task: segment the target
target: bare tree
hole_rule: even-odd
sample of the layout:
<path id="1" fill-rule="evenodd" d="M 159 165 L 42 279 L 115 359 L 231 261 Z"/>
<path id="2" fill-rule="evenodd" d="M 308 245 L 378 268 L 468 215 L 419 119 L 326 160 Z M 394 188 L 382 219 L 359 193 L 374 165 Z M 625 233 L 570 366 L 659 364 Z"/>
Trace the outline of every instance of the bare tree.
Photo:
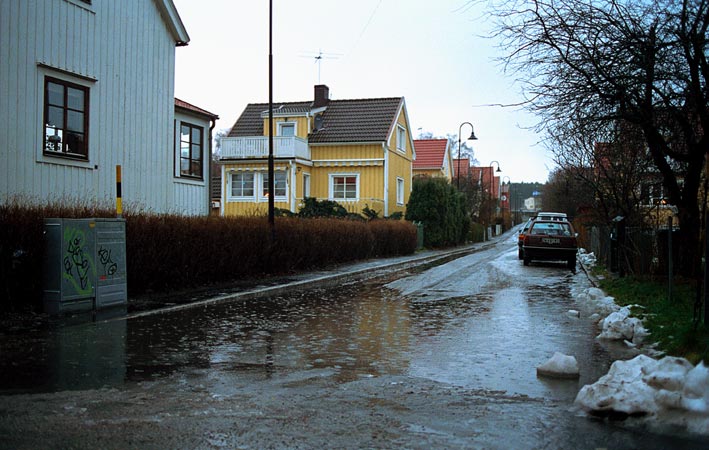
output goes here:
<path id="1" fill-rule="evenodd" d="M 527 96 L 527 107 L 540 116 L 539 129 L 550 130 L 556 137 L 567 136 L 571 131 L 594 137 L 594 131 L 629 126 L 641 133 L 649 156 L 662 181 L 669 203 L 677 207 L 688 259 L 688 266 L 696 268 L 700 234 L 699 194 L 705 158 L 709 145 L 703 130 L 709 129 L 709 64 L 707 60 L 707 29 L 709 25 L 709 0 L 509 0 L 496 7 L 497 29 L 508 51 L 507 68 L 518 74 Z"/>

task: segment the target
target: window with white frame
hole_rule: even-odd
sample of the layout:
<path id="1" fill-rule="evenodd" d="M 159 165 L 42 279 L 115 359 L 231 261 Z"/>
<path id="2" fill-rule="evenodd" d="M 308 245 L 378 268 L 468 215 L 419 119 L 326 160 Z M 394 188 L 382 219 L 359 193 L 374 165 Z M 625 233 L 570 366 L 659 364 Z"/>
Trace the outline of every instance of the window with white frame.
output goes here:
<path id="1" fill-rule="evenodd" d="M 329 188 L 330 194 L 330 198 L 334 200 L 355 200 L 359 198 L 359 174 L 330 174 L 330 184 Z"/>
<path id="2" fill-rule="evenodd" d="M 283 201 L 286 199 L 287 191 L 287 180 L 285 171 L 274 171 L 274 199 Z M 267 172 L 261 173 L 262 185 L 262 192 L 261 199 L 268 199 L 268 191 L 269 177 Z"/>
<path id="3" fill-rule="evenodd" d="M 311 191 L 310 186 L 311 186 L 310 179 L 310 174 L 304 172 L 303 177 L 303 196 L 304 198 L 312 196 L 311 195 Z"/>
<path id="4" fill-rule="evenodd" d="M 237 172 L 231 174 L 231 189 L 230 196 L 233 198 L 254 200 L 255 192 L 255 185 L 254 181 L 255 175 L 253 172 Z"/>
<path id="5" fill-rule="evenodd" d="M 267 172 L 233 172 L 230 176 L 230 184 L 229 199 L 233 201 L 246 201 L 250 202 L 267 201 L 268 197 L 268 182 L 269 178 Z M 287 177 L 285 171 L 275 171 L 274 182 L 274 200 L 279 201 L 287 201 Z"/>
<path id="6" fill-rule="evenodd" d="M 279 122 L 278 125 L 278 129 L 277 136 L 291 137 L 295 136 L 296 124 L 295 122 Z"/>
<path id="7" fill-rule="evenodd" d="M 397 205 L 403 205 L 404 203 L 404 180 L 401 178 L 397 177 L 396 182 L 396 199 Z"/>
<path id="8" fill-rule="evenodd" d="M 398 124 L 397 129 L 397 143 L 396 145 L 398 150 L 405 152 L 406 148 L 406 132 L 405 128 Z"/>

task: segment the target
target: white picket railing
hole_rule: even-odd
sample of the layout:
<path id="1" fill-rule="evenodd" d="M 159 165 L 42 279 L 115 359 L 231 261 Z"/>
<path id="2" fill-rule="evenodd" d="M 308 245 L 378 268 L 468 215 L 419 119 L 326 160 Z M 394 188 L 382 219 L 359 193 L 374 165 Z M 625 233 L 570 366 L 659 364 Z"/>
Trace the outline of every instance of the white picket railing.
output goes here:
<path id="1" fill-rule="evenodd" d="M 221 141 L 221 153 L 220 157 L 223 159 L 237 159 L 260 158 L 268 157 L 269 152 L 268 147 L 268 137 L 224 137 Z M 310 160 L 310 153 L 306 139 L 295 137 L 274 136 L 274 157 L 295 157 Z"/>

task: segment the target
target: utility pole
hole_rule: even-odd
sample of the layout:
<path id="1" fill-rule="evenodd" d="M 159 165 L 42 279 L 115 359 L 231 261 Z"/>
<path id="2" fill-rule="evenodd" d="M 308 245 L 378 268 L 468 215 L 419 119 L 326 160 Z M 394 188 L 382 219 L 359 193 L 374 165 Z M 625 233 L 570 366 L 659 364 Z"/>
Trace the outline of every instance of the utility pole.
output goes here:
<path id="1" fill-rule="evenodd" d="M 269 102 L 268 125 L 269 129 L 268 133 L 269 139 L 268 172 L 268 221 L 271 232 L 272 245 L 275 238 L 275 221 L 274 186 L 275 182 L 274 169 L 274 162 L 273 147 L 274 143 L 273 136 L 273 65 L 272 42 L 272 27 L 273 17 L 272 12 L 273 6 L 273 0 L 269 0 Z"/>

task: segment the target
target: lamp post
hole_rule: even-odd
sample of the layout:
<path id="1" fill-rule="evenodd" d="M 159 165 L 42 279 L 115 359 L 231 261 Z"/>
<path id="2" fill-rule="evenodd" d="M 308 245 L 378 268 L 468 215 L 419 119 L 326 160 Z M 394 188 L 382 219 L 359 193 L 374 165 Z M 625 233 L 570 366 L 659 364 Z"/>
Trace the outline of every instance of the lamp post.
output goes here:
<path id="1" fill-rule="evenodd" d="M 273 134 L 273 57 L 272 48 L 273 12 L 272 0 L 269 0 L 269 53 L 268 57 L 269 85 L 268 125 L 269 129 L 268 136 L 269 145 L 268 164 L 268 221 L 271 233 L 272 243 L 273 243 L 275 235 L 274 183 L 275 179 L 274 175 Z"/>
<path id="2" fill-rule="evenodd" d="M 492 218 L 492 213 L 494 193 L 494 183 L 495 173 L 502 173 L 499 162 L 495 160 L 492 160 L 489 166 L 492 170 L 493 166 L 494 168 L 493 164 L 497 164 L 497 169 L 494 173 L 491 169 L 491 179 L 490 182 L 491 186 L 490 195 L 490 206 L 488 223 L 491 228 Z"/>
<path id="3" fill-rule="evenodd" d="M 461 149 L 461 144 L 462 146 L 461 137 L 462 129 L 463 125 L 470 125 L 471 129 L 471 135 L 466 140 L 478 140 L 474 133 L 474 129 L 473 125 L 469 122 L 464 122 L 459 126 L 458 141 L 458 147 L 457 170 L 456 172 L 457 176 L 457 187 L 460 191 L 460 171 Z"/>
<path id="4" fill-rule="evenodd" d="M 505 217 L 506 211 L 509 213 L 510 219 L 511 217 L 511 180 L 509 176 L 502 176 L 501 202 L 502 206 L 503 217 Z M 507 179 L 507 187 L 505 190 L 505 179 Z"/>

